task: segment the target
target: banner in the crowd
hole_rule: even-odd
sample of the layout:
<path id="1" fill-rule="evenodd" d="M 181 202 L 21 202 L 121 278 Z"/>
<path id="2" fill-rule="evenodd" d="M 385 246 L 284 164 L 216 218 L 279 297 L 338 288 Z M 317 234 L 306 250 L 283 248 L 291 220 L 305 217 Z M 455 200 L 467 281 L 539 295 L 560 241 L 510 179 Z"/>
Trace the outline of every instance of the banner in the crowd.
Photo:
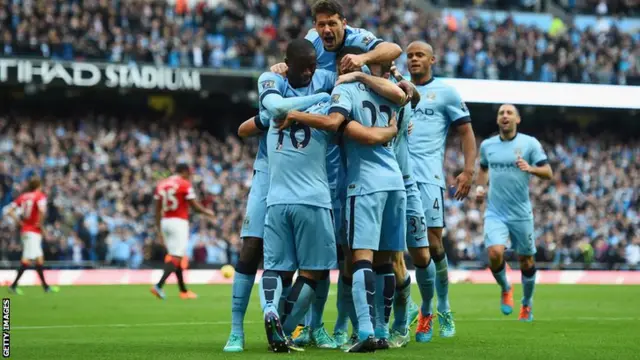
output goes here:
<path id="1" fill-rule="evenodd" d="M 106 269 L 102 270 L 46 270 L 47 283 L 54 285 L 113 285 L 136 284 L 155 284 L 161 277 L 164 270 L 127 270 Z M 537 275 L 537 282 L 543 284 L 579 284 L 640 285 L 640 271 L 584 271 L 580 270 L 570 271 L 538 270 Z M 228 273 L 218 270 L 186 270 L 185 275 L 185 281 L 190 284 L 232 284 L 233 271 Z M 451 283 L 495 284 L 495 280 L 488 269 L 486 270 L 449 270 L 449 278 Z M 40 285 L 36 272 L 26 272 L 21 279 L 20 285 Z M 0 282 L 7 286 L 14 280 L 16 272 L 12 270 L 0 270 Z M 520 271 L 510 270 L 507 275 L 513 283 L 520 283 Z M 330 276 L 333 283 L 337 282 L 339 276 L 337 271 L 332 271 Z M 170 277 L 167 283 L 175 283 L 175 277 Z M 261 270 L 256 277 L 256 282 L 261 278 Z M 415 278 L 414 271 L 409 271 L 410 275 Z"/>
<path id="2" fill-rule="evenodd" d="M 177 91 L 202 91 L 245 90 L 255 82 L 249 79 L 240 79 L 240 83 L 229 80 L 229 75 L 225 72 L 216 72 L 208 69 L 204 71 L 197 68 L 173 68 L 150 65 L 136 65 L 84 62 L 63 62 L 48 60 L 13 58 L 0 58 L 0 83 L 16 85 L 24 84 L 45 85 L 56 87 L 102 88 Z"/>

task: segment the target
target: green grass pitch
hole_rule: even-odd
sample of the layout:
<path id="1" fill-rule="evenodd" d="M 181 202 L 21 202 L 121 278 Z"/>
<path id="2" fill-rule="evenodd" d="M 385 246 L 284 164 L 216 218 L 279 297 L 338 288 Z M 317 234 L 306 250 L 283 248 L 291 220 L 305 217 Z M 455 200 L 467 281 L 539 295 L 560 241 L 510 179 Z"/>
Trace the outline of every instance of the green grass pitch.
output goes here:
<path id="1" fill-rule="evenodd" d="M 499 313 L 499 292 L 496 286 L 464 284 L 451 285 L 451 301 L 457 322 L 457 336 L 451 340 L 438 338 L 436 323 L 434 340 L 428 344 L 418 344 L 412 341 L 407 348 L 369 354 L 347 354 L 334 350 L 310 349 L 303 353 L 288 354 L 274 354 L 267 351 L 256 286 L 246 320 L 246 350 L 240 354 L 227 354 L 222 352 L 230 327 L 231 286 L 203 285 L 190 287 L 200 295 L 198 300 L 187 301 L 178 299 L 176 285 L 167 285 L 168 300 L 163 301 L 153 298 L 146 286 L 66 286 L 58 294 L 44 294 L 40 287 L 24 287 L 25 296 L 11 296 L 11 359 L 153 359 L 271 359 L 275 358 L 316 359 L 338 356 L 374 359 L 492 359 L 539 359 L 548 360 L 571 359 L 640 359 L 640 286 L 537 285 L 534 310 L 535 321 L 530 324 L 517 322 L 517 310 L 508 318 Z M 335 284 L 326 307 L 327 328 L 331 333 L 335 315 Z M 516 301 L 521 294 L 521 288 L 516 287 Z M 413 297 L 419 299 L 418 291 L 414 286 Z"/>

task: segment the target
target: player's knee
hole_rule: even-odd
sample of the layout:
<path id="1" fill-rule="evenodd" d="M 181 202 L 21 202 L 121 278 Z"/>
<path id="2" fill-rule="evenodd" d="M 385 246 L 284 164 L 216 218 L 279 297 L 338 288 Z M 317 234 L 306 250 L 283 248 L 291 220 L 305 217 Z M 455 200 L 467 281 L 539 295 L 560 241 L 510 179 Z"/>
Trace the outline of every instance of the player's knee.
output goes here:
<path id="1" fill-rule="evenodd" d="M 239 263 L 244 263 L 246 267 L 247 274 L 255 274 L 260 263 L 262 259 L 263 253 L 263 240 L 259 238 L 251 237 L 247 237 L 243 239 L 243 245 L 240 254 Z"/>
<path id="2" fill-rule="evenodd" d="M 526 270 L 535 269 L 535 265 L 534 258 L 533 256 L 520 256 L 519 259 L 520 264 L 520 268 L 524 271 Z"/>
<path id="3" fill-rule="evenodd" d="M 388 274 L 393 273 L 393 267 L 391 263 L 385 263 L 381 264 L 375 264 L 372 269 L 377 275 Z"/>
<path id="4" fill-rule="evenodd" d="M 374 253 L 373 260 L 373 264 L 376 265 L 392 264 L 394 256 L 395 256 L 395 252 L 385 251 L 379 251 Z"/>
<path id="5" fill-rule="evenodd" d="M 428 228 L 428 234 L 429 246 L 435 258 L 435 254 L 444 254 L 444 248 L 442 242 L 442 228 Z"/>
<path id="6" fill-rule="evenodd" d="M 360 250 L 353 250 L 352 255 L 352 261 L 350 261 L 354 264 L 359 261 L 367 261 L 372 264 L 374 255 L 373 256 L 373 251 L 364 249 Z"/>
<path id="7" fill-rule="evenodd" d="M 501 263 L 503 259 L 504 249 L 504 247 L 500 246 L 492 246 L 487 249 L 488 252 L 488 256 L 491 262 L 497 262 Z"/>
<path id="8" fill-rule="evenodd" d="M 412 248 L 409 250 L 414 264 L 416 266 L 423 268 L 428 266 L 431 259 L 430 251 L 428 247 L 421 248 Z"/>

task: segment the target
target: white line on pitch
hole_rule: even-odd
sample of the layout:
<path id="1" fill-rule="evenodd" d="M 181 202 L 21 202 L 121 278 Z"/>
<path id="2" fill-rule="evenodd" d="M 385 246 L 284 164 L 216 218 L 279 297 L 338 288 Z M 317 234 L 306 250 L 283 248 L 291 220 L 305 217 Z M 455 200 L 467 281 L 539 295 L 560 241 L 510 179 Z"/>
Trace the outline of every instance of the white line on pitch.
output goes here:
<path id="1" fill-rule="evenodd" d="M 215 322 L 182 322 L 160 323 L 119 324 L 87 324 L 65 325 L 52 325 L 30 326 L 13 326 L 10 330 L 36 330 L 59 329 L 94 328 L 118 328 L 141 327 L 160 327 L 183 326 L 227 325 L 232 323 L 228 321 L 219 321 Z M 561 318 L 549 318 L 535 319 L 536 322 L 571 321 L 640 321 L 640 318 L 630 317 L 565 317 Z M 514 318 L 510 319 L 504 318 L 463 318 L 455 320 L 462 322 L 485 322 L 518 321 Z M 245 321 L 245 324 L 252 324 L 261 323 L 260 321 Z"/>

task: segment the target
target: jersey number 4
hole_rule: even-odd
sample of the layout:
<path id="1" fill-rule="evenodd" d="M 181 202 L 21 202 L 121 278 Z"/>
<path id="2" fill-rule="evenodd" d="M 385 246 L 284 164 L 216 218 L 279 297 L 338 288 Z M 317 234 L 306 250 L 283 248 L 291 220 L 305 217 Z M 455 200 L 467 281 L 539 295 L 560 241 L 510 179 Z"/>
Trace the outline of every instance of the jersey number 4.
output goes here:
<path id="1" fill-rule="evenodd" d="M 376 111 L 376 106 L 371 102 L 366 100 L 362 102 L 362 107 L 368 109 L 370 112 L 371 116 L 371 120 L 372 126 L 375 126 L 377 121 L 377 115 L 378 111 Z M 389 120 L 390 118 L 391 120 L 392 112 L 392 111 L 390 107 L 386 105 L 380 105 L 379 108 L 379 112 L 387 115 Z M 383 144 L 383 146 L 388 147 L 392 144 L 390 142 L 388 143 Z"/>
<path id="2" fill-rule="evenodd" d="M 159 193 L 162 199 L 162 208 L 163 212 L 171 211 L 175 211 L 178 207 L 178 200 L 176 197 L 177 188 L 173 187 L 160 190 Z"/>
<path id="3" fill-rule="evenodd" d="M 304 124 L 294 123 L 289 129 L 289 136 L 292 146 L 297 149 L 303 149 L 309 144 L 311 136 L 311 131 L 310 127 Z M 282 149 L 284 139 L 285 135 L 282 129 L 278 133 L 277 151 L 278 150 Z M 299 131 L 303 131 L 303 138 L 300 142 L 296 136 Z"/>

